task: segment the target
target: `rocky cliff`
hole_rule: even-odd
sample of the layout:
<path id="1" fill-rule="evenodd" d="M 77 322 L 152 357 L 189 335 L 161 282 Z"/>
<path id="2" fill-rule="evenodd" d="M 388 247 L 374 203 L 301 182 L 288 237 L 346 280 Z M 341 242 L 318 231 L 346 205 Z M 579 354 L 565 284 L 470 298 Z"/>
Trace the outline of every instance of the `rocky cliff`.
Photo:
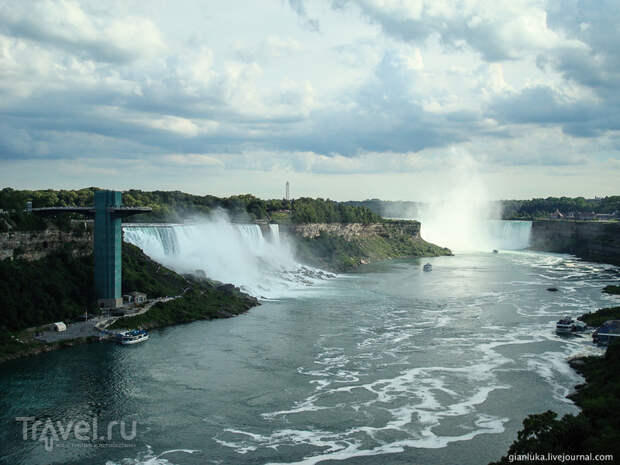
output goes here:
<path id="1" fill-rule="evenodd" d="M 530 249 L 562 253 L 572 253 L 584 259 L 620 265 L 620 222 L 592 222 L 559 220 L 555 221 L 545 220 L 532 221 L 532 230 L 530 244 Z"/>
<path id="2" fill-rule="evenodd" d="M 32 261 L 40 259 L 55 251 L 65 248 L 69 248 L 74 256 L 85 256 L 92 253 L 92 247 L 93 237 L 92 232 L 87 230 L 83 231 L 76 229 L 69 231 L 62 231 L 56 228 L 51 227 L 42 231 L 13 231 L 0 233 L 0 260 L 18 258 Z"/>
<path id="3" fill-rule="evenodd" d="M 388 221 L 380 223 L 365 224 L 355 223 L 348 224 L 340 223 L 315 223 L 280 226 L 281 230 L 295 238 L 298 258 L 307 263 L 336 271 L 346 271 L 354 268 L 358 265 L 376 261 L 408 256 L 428 256 L 451 255 L 450 250 L 424 241 L 420 236 L 420 223 L 415 221 Z"/>
<path id="4" fill-rule="evenodd" d="M 351 240 L 355 238 L 367 238 L 375 236 L 387 238 L 399 234 L 405 235 L 411 239 L 420 239 L 420 223 L 416 221 L 391 221 L 384 223 L 374 223 L 370 224 L 352 223 L 348 224 L 338 223 L 315 223 L 288 225 L 280 225 L 280 229 L 288 232 L 300 237 L 313 239 L 324 233 L 345 238 L 347 240 Z"/>

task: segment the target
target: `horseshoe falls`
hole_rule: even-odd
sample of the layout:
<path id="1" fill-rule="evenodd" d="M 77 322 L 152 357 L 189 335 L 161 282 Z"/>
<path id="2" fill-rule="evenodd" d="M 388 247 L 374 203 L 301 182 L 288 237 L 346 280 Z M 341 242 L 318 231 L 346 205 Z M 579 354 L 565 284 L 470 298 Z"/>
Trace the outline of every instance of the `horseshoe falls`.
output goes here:
<path id="1" fill-rule="evenodd" d="M 425 240 L 446 246 L 455 251 L 489 251 L 493 249 L 508 250 L 519 250 L 526 249 L 529 245 L 531 233 L 532 221 L 483 220 L 479 221 L 468 221 L 455 224 L 450 217 L 441 218 L 437 217 L 422 222 L 421 233 Z"/>
<path id="2" fill-rule="evenodd" d="M 255 224 L 233 224 L 223 218 L 194 224 L 182 225 L 153 225 L 124 227 L 124 240 L 140 248 L 152 259 L 180 273 L 204 274 L 210 279 L 236 285 L 246 292 L 258 298 L 277 298 L 287 296 L 318 282 L 332 275 L 296 262 L 290 243 L 280 236 L 278 225 L 269 225 L 268 234 L 264 235 L 260 227 Z"/>

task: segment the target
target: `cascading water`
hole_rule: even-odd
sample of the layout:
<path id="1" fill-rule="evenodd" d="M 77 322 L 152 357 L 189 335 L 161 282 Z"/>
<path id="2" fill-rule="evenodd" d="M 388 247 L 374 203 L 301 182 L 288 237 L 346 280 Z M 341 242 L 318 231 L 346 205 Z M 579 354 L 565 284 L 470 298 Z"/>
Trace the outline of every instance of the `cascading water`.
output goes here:
<path id="1" fill-rule="evenodd" d="M 257 224 L 232 224 L 224 218 L 215 218 L 208 221 L 194 224 L 161 226 L 133 226 L 124 228 L 124 240 L 141 248 L 148 256 L 180 273 L 204 273 L 211 279 L 240 286 L 243 290 L 256 297 L 275 298 L 287 295 L 292 291 L 314 283 L 330 275 L 321 271 L 299 264 L 296 260 L 288 243 L 280 239 L 278 225 L 270 225 L 270 237 L 267 241 Z"/>
<path id="2" fill-rule="evenodd" d="M 277 224 L 269 224 L 271 236 L 272 240 L 276 242 L 277 243 L 279 243 L 280 239 L 279 230 L 279 225 Z"/>
<path id="3" fill-rule="evenodd" d="M 532 221 L 516 221 L 494 220 L 469 221 L 465 224 L 453 224 L 448 218 L 444 221 L 422 221 L 421 233 L 423 238 L 431 242 L 459 251 L 489 251 L 493 249 L 512 250 L 521 250 L 529 247 Z"/>
<path id="4" fill-rule="evenodd" d="M 529 246 L 532 223 L 531 221 L 517 221 L 495 220 L 489 220 L 483 223 L 487 233 L 486 240 L 491 247 L 496 249 L 517 250 L 525 249 Z"/>

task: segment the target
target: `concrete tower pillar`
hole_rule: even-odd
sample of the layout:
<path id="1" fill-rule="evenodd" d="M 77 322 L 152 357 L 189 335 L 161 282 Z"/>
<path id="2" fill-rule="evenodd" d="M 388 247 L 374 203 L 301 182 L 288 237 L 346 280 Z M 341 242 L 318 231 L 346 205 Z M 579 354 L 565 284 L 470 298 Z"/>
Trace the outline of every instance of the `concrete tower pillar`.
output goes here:
<path id="1" fill-rule="evenodd" d="M 94 244 L 94 254 L 95 268 L 94 273 L 95 289 L 99 307 L 115 308 L 122 305 L 121 285 L 122 279 L 122 239 L 121 216 L 114 214 L 114 209 L 121 207 L 121 192 L 113 191 L 95 191 L 95 221 Z"/>

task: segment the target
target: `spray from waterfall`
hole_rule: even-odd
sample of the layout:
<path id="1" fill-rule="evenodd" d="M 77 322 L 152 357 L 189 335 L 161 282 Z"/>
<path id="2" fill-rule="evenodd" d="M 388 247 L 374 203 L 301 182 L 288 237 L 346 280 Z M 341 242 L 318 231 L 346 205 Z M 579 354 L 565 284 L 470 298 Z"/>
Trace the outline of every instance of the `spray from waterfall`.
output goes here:
<path id="1" fill-rule="evenodd" d="M 422 222 L 421 233 L 423 238 L 431 242 L 448 247 L 455 251 L 490 251 L 494 249 L 522 249 L 528 246 L 531 227 L 531 222 L 511 222 L 501 221 L 501 207 L 499 202 L 493 202 L 485 184 L 480 176 L 478 163 L 468 153 L 453 153 L 452 166 L 447 175 L 448 182 L 443 185 L 443 189 L 435 194 L 431 202 L 421 206 L 418 219 Z"/>
<path id="2" fill-rule="evenodd" d="M 278 225 L 270 225 L 266 235 L 257 224 L 232 224 L 225 213 L 219 212 L 206 218 L 194 219 L 191 223 L 179 225 L 145 226 L 132 226 L 124 229 L 124 240 L 139 247 L 154 260 L 180 273 L 204 275 L 211 279 L 225 283 L 233 283 L 252 295 L 262 298 L 275 298 L 284 296 L 324 279 L 330 275 L 319 270 L 299 264 L 295 259 L 291 246 L 279 233 Z"/>

